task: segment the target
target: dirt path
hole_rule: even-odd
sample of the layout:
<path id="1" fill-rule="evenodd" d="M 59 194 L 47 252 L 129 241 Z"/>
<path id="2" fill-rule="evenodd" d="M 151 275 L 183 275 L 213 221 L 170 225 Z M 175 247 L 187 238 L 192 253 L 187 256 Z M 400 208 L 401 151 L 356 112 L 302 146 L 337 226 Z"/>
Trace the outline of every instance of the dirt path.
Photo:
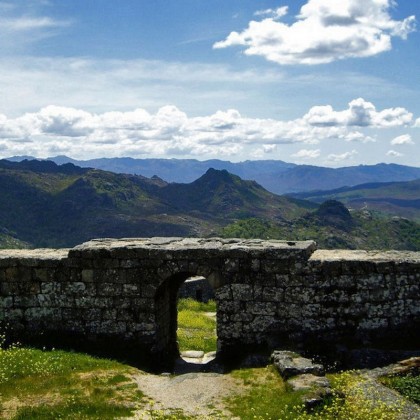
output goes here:
<path id="1" fill-rule="evenodd" d="M 210 420 L 217 419 L 235 419 L 229 411 L 223 406 L 223 400 L 227 397 L 241 392 L 244 386 L 242 381 L 234 379 L 231 375 L 219 373 L 221 368 L 216 363 L 205 365 L 198 363 L 188 363 L 180 358 L 175 365 L 175 375 L 163 374 L 159 375 L 146 373 L 141 373 L 134 378 L 140 390 L 147 396 L 148 400 L 130 419 L 144 420 L 161 418 L 165 415 L 174 419 L 184 418 L 183 415 L 190 416 L 195 416 L 194 418 Z M 357 392 L 362 392 L 367 400 L 373 403 L 385 403 L 400 409 L 399 414 L 401 420 L 420 419 L 420 408 L 415 404 L 411 403 L 395 391 L 384 386 L 377 380 L 380 376 L 393 373 L 396 365 L 391 365 L 384 368 L 360 371 L 363 381 L 361 381 Z"/>
<path id="2" fill-rule="evenodd" d="M 199 416 L 200 418 L 217 419 L 232 419 L 231 414 L 225 410 L 222 403 L 222 399 L 237 389 L 237 383 L 231 376 L 215 373 L 194 372 L 175 376 L 156 375 L 150 374 L 139 375 L 135 378 L 138 384 L 140 390 L 153 400 L 153 403 L 149 404 L 137 412 L 133 418 L 138 419 L 145 419 L 150 418 L 147 414 L 147 410 L 162 410 L 169 413 L 177 411 L 174 410 L 182 410 L 184 414 Z"/>

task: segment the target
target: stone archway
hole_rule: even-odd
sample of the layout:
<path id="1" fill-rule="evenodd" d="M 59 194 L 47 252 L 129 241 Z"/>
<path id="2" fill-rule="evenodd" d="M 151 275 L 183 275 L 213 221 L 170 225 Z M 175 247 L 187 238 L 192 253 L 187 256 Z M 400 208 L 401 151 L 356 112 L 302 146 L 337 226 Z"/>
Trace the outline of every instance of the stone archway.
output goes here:
<path id="1" fill-rule="evenodd" d="M 214 272 L 207 276 L 198 275 L 195 273 L 186 271 L 178 273 L 172 275 L 163 282 L 158 288 L 155 295 L 155 304 L 156 336 L 156 353 L 160 354 L 165 360 L 170 361 L 178 358 L 180 354 L 177 342 L 178 309 L 177 305 L 178 301 L 178 293 L 182 285 L 189 279 L 196 277 L 204 278 L 208 285 L 213 291 L 213 298 L 218 304 L 217 291 L 221 286 L 220 275 Z"/>

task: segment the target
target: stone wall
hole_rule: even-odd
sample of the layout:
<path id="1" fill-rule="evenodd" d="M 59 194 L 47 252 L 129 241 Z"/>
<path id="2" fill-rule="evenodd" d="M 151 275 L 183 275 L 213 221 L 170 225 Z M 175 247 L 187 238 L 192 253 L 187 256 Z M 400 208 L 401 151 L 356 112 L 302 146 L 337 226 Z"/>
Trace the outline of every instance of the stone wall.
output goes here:
<path id="1" fill-rule="evenodd" d="M 198 301 L 207 303 L 210 300 L 215 300 L 215 291 L 209 283 L 204 277 L 193 277 L 186 280 L 181 286 L 178 292 L 178 298 L 190 298 Z"/>
<path id="2" fill-rule="evenodd" d="M 218 349 L 220 354 L 233 354 L 237 349 L 250 350 L 256 346 L 268 348 L 311 348 L 322 351 L 332 346 L 389 346 L 418 349 L 419 311 L 420 252 L 316 251 L 314 242 L 173 238 L 151 238 L 153 239 L 95 240 L 69 250 L 0 251 L 0 322 L 9 325 L 10 334 L 19 340 L 51 344 L 57 346 L 70 345 L 76 348 L 105 350 L 112 355 L 122 356 L 166 358 L 176 355 L 177 297 L 179 289 L 186 279 L 195 276 L 204 276 L 214 289 L 217 306 Z"/>

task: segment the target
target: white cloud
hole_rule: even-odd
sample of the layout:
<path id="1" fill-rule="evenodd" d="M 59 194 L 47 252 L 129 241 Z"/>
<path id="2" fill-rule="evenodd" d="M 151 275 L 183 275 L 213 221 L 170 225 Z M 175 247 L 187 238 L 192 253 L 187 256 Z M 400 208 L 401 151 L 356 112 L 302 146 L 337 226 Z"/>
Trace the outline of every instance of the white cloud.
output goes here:
<path id="1" fill-rule="evenodd" d="M 358 154 L 359 153 L 355 150 L 351 150 L 353 151 L 343 153 L 341 154 L 330 154 L 327 156 L 327 160 L 331 162 L 340 162 L 346 160 L 352 159 L 354 156 Z"/>
<path id="2" fill-rule="evenodd" d="M 329 107 L 314 107 L 302 118 L 287 121 L 244 117 L 236 109 L 230 109 L 203 116 L 191 116 L 172 105 L 163 106 L 153 113 L 141 108 L 128 111 L 111 111 L 100 113 L 94 113 L 73 107 L 53 106 L 42 107 L 38 112 L 25 113 L 12 119 L 0 113 L 0 140 L 2 155 L 31 154 L 38 157 L 45 157 L 58 153 L 80 158 L 104 156 L 203 156 L 236 157 L 241 154 L 252 153 L 254 157 L 275 153 L 278 145 L 297 144 L 317 144 L 328 141 L 338 144 L 345 141 L 355 141 L 360 142 L 375 141 L 372 137 L 346 124 L 346 118 L 340 116 L 341 124 L 313 124 L 313 120 L 318 118 L 321 113 L 311 112 L 314 108 L 319 109 L 328 108 L 330 114 L 342 114 Z M 317 159 L 320 155 L 320 149 L 307 149 L 303 148 L 292 156 L 301 159 Z M 343 154 L 329 155 L 328 160 L 335 162 L 351 158 L 356 154 L 355 150 Z"/>
<path id="3" fill-rule="evenodd" d="M 278 19 L 284 16 L 288 13 L 288 6 L 284 6 L 274 9 L 268 8 L 270 9 L 260 10 L 254 13 L 255 16 L 269 16 L 273 18 L 274 19 Z"/>
<path id="4" fill-rule="evenodd" d="M 301 159 L 314 159 L 319 157 L 320 155 L 320 149 L 311 149 L 313 150 L 307 149 L 302 149 L 300 150 L 294 154 L 290 155 L 293 157 Z"/>
<path id="5" fill-rule="evenodd" d="M 386 154 L 387 156 L 392 157 L 402 157 L 403 155 L 403 154 L 394 150 L 389 150 Z"/>
<path id="6" fill-rule="evenodd" d="M 405 145 L 409 144 L 411 145 L 415 143 L 413 141 L 410 134 L 405 134 L 394 138 L 394 139 L 391 140 L 390 144 L 393 145 Z"/>
<path id="7" fill-rule="evenodd" d="M 341 111 L 335 111 L 330 105 L 322 106 L 316 106 L 310 109 L 308 113 L 303 117 L 309 125 L 326 127 L 341 126 L 375 127 L 379 128 L 384 127 L 394 127 L 408 125 L 412 122 L 413 114 L 409 112 L 404 108 L 398 107 L 385 109 L 381 111 L 377 111 L 374 105 L 370 102 L 366 101 L 361 97 L 350 102 L 347 110 Z"/>
<path id="8" fill-rule="evenodd" d="M 401 21 L 393 20 L 389 13 L 390 8 L 395 4 L 393 0 L 309 0 L 302 8 L 294 23 L 289 25 L 278 21 L 288 10 L 284 8 L 264 10 L 256 13 L 260 16 L 272 15 L 260 21 L 250 21 L 247 29 L 240 32 L 231 32 L 225 40 L 214 43 L 214 49 L 235 46 L 245 46 L 245 55 L 253 55 L 262 56 L 266 59 L 283 65 L 304 64 L 309 65 L 327 63 L 342 59 L 373 56 L 388 50 L 392 48 L 391 39 L 396 36 L 405 39 L 415 28 L 415 16 L 410 16 Z M 276 10 L 281 10 L 277 17 Z"/>
<path id="9" fill-rule="evenodd" d="M 359 131 L 353 131 L 346 133 L 343 137 L 344 140 L 350 142 L 356 142 L 365 143 L 372 142 L 376 142 L 376 139 L 363 133 Z"/>
<path id="10" fill-rule="evenodd" d="M 277 145 L 273 144 L 265 144 L 264 146 L 263 144 L 263 149 L 264 153 L 269 153 L 273 152 L 277 149 Z"/>

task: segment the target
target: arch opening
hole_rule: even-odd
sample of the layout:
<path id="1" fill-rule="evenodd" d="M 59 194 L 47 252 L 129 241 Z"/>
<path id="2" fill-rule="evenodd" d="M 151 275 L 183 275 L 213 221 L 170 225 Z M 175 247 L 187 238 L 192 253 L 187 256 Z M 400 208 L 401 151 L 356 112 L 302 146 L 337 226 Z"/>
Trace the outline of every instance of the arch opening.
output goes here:
<path id="1" fill-rule="evenodd" d="M 217 350 L 217 310 L 214 290 L 206 278 L 195 276 L 186 279 L 179 289 L 177 303 L 177 342 L 181 358 L 188 363 L 201 364 L 205 364 L 215 359 Z"/>
<path id="2" fill-rule="evenodd" d="M 155 351 L 167 362 L 173 362 L 182 356 L 185 362 L 193 364 L 205 364 L 215 358 L 217 350 L 217 300 L 214 289 L 206 278 L 197 276 L 193 273 L 184 272 L 173 275 L 160 285 L 155 296 L 156 332 L 156 344 Z"/>

